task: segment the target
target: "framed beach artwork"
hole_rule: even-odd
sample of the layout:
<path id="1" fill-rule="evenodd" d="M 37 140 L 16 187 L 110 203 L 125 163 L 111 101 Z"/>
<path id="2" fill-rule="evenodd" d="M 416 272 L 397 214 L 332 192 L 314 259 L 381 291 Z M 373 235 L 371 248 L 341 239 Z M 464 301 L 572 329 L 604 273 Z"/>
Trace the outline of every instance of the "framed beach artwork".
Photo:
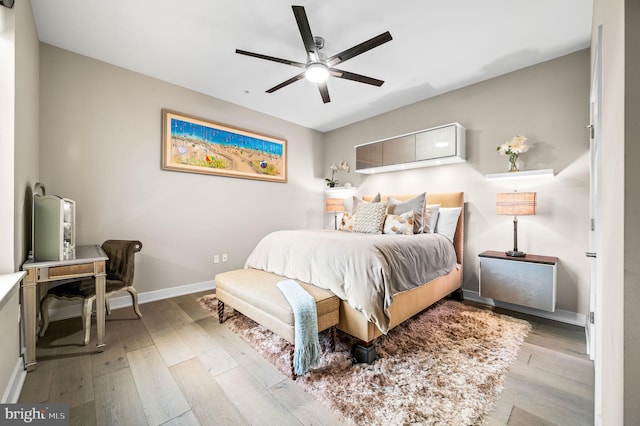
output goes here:
<path id="1" fill-rule="evenodd" d="M 287 140 L 280 139 L 243 130 L 169 110 L 162 109 L 162 169 L 169 170 L 280 182 L 287 183 Z"/>

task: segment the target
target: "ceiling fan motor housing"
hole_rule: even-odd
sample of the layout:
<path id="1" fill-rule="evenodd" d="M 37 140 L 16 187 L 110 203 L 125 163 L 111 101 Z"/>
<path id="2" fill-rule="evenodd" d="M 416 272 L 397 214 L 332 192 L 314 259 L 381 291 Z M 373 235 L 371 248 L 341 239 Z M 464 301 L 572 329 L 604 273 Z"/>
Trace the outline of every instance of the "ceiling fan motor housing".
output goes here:
<path id="1" fill-rule="evenodd" d="M 313 35 L 310 28 L 304 7 L 300 6 L 292 6 L 293 11 L 307 55 L 307 62 L 303 63 L 237 49 L 236 53 L 285 64 L 304 69 L 301 73 L 267 90 L 266 93 L 272 93 L 297 81 L 304 78 L 317 84 L 320 93 L 324 103 L 330 102 L 329 92 L 325 81 L 331 76 L 376 86 L 380 87 L 384 81 L 358 74 L 334 68 L 337 65 L 392 40 L 391 36 L 388 31 L 343 51 L 328 58 L 320 50 L 326 45 L 323 37 Z"/>

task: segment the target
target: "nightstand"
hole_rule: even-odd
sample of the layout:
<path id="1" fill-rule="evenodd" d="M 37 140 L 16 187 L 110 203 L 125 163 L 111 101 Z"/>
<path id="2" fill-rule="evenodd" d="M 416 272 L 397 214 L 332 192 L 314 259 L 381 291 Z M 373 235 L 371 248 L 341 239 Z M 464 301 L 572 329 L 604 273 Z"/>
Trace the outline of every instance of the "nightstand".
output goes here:
<path id="1" fill-rule="evenodd" d="M 554 312 L 556 303 L 556 272 L 558 259 L 554 257 L 528 254 L 523 257 L 515 257 L 507 256 L 504 252 L 492 251 L 486 251 L 479 254 L 479 296 L 546 311 Z"/>

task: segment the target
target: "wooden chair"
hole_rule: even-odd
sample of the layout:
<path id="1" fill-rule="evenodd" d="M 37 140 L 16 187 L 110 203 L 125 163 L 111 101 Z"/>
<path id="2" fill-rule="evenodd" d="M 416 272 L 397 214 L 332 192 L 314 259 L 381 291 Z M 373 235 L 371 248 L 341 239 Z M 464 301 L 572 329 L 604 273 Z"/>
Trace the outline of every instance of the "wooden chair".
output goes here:
<path id="1" fill-rule="evenodd" d="M 101 246 L 109 258 L 106 263 L 105 308 L 110 315 L 110 309 L 108 301 L 108 297 L 114 293 L 125 290 L 130 293 L 134 310 L 139 319 L 142 315 L 139 310 L 137 292 L 133 286 L 135 253 L 139 252 L 142 248 L 142 243 L 138 241 L 120 240 L 107 240 Z M 63 283 L 48 290 L 40 305 L 43 323 L 39 336 L 44 336 L 49 324 L 48 306 L 52 298 L 63 300 L 83 300 L 82 316 L 84 332 L 84 345 L 88 344 L 90 338 L 91 318 L 92 307 L 96 298 L 94 277 L 72 281 Z"/>

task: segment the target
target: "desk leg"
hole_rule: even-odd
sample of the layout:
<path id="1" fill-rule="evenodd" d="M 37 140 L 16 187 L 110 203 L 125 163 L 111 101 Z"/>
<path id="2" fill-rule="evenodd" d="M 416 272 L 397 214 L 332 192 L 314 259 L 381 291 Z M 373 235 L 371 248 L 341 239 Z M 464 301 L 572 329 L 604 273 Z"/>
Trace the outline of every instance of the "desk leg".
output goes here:
<path id="1" fill-rule="evenodd" d="M 104 351 L 105 347 L 104 339 L 105 331 L 105 291 L 106 279 L 105 275 L 97 275 L 95 280 L 96 290 L 96 309 L 97 331 L 97 347 L 98 351 Z"/>
<path id="2" fill-rule="evenodd" d="M 34 270 L 29 269 L 23 283 L 23 293 L 25 330 L 26 346 L 26 352 L 25 367 L 27 371 L 34 371 L 36 368 L 36 314 L 37 310 L 36 305 L 36 288 L 37 284 Z"/>

